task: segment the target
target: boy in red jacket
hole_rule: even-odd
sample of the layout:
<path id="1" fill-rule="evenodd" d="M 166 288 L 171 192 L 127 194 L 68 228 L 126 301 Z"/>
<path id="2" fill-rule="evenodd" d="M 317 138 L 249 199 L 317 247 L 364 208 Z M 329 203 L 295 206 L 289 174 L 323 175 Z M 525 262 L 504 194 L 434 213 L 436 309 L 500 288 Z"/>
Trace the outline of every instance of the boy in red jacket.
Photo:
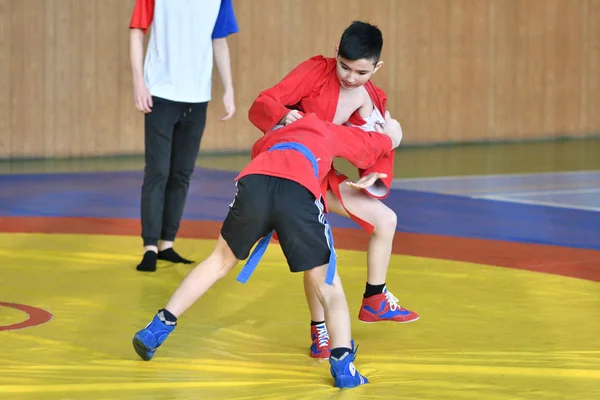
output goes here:
<path id="1" fill-rule="evenodd" d="M 330 329 L 332 349 L 329 364 L 335 387 L 348 388 L 368 383 L 367 379 L 358 372 L 353 364 L 355 352 L 352 340 L 349 310 L 339 276 L 336 271 L 336 259 L 330 227 L 324 216 L 325 203 L 321 195 L 321 183 L 329 173 L 334 157 L 344 157 L 359 168 L 366 168 L 382 157 L 387 157 L 400 142 L 402 133 L 399 124 L 387 114 L 385 127 L 373 132 L 365 132 L 359 128 L 343 127 L 321 120 L 313 114 L 307 114 L 298 122 L 266 134 L 253 145 L 251 162 L 237 176 L 237 192 L 225 219 L 215 248 L 208 258 L 193 269 L 182 282 L 164 308 L 159 310 L 147 327 L 137 332 L 133 340 L 134 349 L 143 360 L 150 360 L 157 349 L 174 329 L 180 316 L 212 286 L 231 271 L 241 260 L 246 259 L 255 243 L 261 239 L 238 278 L 242 283 L 247 280 L 276 230 L 291 272 L 304 272 L 304 278 L 323 306 Z"/>
<path id="2" fill-rule="evenodd" d="M 303 118 L 304 113 L 313 113 L 324 121 L 358 127 L 367 131 L 374 130 L 375 125 L 383 123 L 386 103 L 386 94 L 369 80 L 382 65 L 380 58 L 383 42 L 381 31 L 375 26 L 361 22 L 354 22 L 343 32 L 335 58 L 315 56 L 299 65 L 273 87 L 261 92 L 249 110 L 249 120 L 264 133 L 296 122 Z M 396 225 L 396 213 L 379 200 L 388 196 L 393 176 L 394 151 L 367 168 L 359 170 L 361 178 L 356 183 L 347 181 L 347 177 L 332 168 L 323 183 L 322 192 L 332 211 L 351 218 L 371 235 L 367 257 L 368 278 L 358 319 L 364 322 L 393 321 L 400 322 L 410 322 L 419 319 L 417 314 L 400 306 L 397 299 L 386 289 L 386 277 Z M 311 314 L 311 356 L 317 358 L 328 358 L 330 352 L 329 339 L 323 308 L 305 281 L 306 294 Z M 349 136 L 342 136 L 340 140 L 354 140 Z M 345 181 L 347 185 L 339 185 Z"/>

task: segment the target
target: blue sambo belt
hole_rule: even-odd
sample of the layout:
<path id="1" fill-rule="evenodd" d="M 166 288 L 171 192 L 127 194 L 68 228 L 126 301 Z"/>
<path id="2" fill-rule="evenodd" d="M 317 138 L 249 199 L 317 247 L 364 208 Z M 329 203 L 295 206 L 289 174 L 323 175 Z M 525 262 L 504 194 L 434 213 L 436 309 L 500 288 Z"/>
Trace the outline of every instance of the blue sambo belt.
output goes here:
<path id="1" fill-rule="evenodd" d="M 242 283 L 246 283 L 256 268 L 260 260 L 264 254 L 271 239 L 275 231 L 271 231 L 268 235 L 262 238 L 258 243 L 238 275 L 237 280 Z M 299 143 L 293 142 L 287 142 L 274 145 L 268 151 L 291 149 L 299 152 L 307 158 L 311 162 L 315 176 L 318 179 L 319 172 L 318 163 L 313 153 L 305 146 Z M 333 237 L 331 228 L 328 222 L 323 218 L 326 230 L 328 245 L 330 250 L 330 254 L 325 283 L 332 285 L 336 269 L 336 258 Z"/>

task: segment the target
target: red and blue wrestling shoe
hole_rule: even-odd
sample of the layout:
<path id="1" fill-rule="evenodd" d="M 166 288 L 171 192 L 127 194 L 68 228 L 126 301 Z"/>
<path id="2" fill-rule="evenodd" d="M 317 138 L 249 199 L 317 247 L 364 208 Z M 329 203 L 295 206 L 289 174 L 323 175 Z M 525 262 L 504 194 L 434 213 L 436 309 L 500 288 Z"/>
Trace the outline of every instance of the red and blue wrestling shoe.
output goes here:
<path id="1" fill-rule="evenodd" d="M 311 325 L 311 337 L 312 343 L 310 347 L 310 357 L 314 358 L 323 359 L 328 359 L 330 356 L 330 345 L 328 332 L 325 323 L 315 325 Z"/>
<path id="2" fill-rule="evenodd" d="M 365 298 L 363 298 L 362 305 L 358 317 L 360 321 L 367 323 L 371 323 L 383 321 L 390 321 L 404 323 L 412 322 L 419 319 L 419 315 L 402 307 L 398 303 L 398 299 L 395 298 L 385 287 L 382 293 Z"/>

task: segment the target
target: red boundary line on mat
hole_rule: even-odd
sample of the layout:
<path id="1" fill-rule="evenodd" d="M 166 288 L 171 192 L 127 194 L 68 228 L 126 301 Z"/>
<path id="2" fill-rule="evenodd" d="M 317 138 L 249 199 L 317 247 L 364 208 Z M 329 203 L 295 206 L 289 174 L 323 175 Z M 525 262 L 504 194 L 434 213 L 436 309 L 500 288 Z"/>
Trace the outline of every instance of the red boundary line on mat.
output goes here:
<path id="1" fill-rule="evenodd" d="M 545 245 L 424 234 L 397 232 L 394 240 L 393 253 L 398 254 L 467 262 L 548 273 L 600 282 L 600 251 Z M 0 217 L 0 232 L 11 233 L 97 234 L 135 236 L 139 236 L 141 231 L 140 221 L 135 219 L 75 217 Z M 184 238 L 215 239 L 220 232 L 221 222 L 183 220 L 177 237 Z M 368 235 L 360 229 L 333 228 L 336 246 L 341 249 L 366 251 L 368 246 Z"/>
<path id="2" fill-rule="evenodd" d="M 27 305 L 15 303 L 0 302 L 0 307 L 4 307 L 13 308 L 28 314 L 28 318 L 23 321 L 9 325 L 5 326 L 0 326 L 0 331 L 14 330 L 37 326 L 45 323 L 51 320 L 54 316 L 49 312 L 39 308 Z"/>

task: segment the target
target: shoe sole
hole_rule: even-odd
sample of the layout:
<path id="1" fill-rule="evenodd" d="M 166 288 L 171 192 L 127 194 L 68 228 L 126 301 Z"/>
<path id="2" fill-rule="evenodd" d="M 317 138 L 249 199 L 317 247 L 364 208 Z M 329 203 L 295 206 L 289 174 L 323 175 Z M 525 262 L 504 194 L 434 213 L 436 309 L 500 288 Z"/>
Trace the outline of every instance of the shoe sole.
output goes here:
<path id="1" fill-rule="evenodd" d="M 344 378 L 339 378 L 334 380 L 334 387 L 336 387 L 340 389 L 349 389 L 365 385 L 369 383 L 368 379 L 365 378 L 365 382 L 364 383 L 356 382 L 356 379 L 353 377 L 349 377 L 349 379 L 344 379 L 348 377 L 342 377 Z"/>
<path id="2" fill-rule="evenodd" d="M 134 337 L 133 341 L 133 345 L 134 349 L 140 358 L 141 358 L 146 361 L 149 361 L 152 357 L 147 355 L 147 347 L 136 337 Z"/>
<path id="3" fill-rule="evenodd" d="M 359 319 L 362 323 L 373 324 L 371 323 L 386 322 L 405 323 L 409 323 L 418 321 L 420 317 L 417 317 L 417 318 L 407 321 L 400 321 L 388 319 L 384 319 L 375 321 L 366 321 Z"/>

